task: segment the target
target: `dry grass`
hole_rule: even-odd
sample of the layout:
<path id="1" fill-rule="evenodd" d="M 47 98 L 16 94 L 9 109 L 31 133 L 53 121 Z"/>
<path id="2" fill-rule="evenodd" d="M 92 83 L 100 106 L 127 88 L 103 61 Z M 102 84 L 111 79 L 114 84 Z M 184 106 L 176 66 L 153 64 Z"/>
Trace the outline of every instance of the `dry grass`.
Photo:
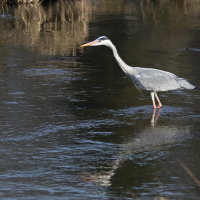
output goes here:
<path id="1" fill-rule="evenodd" d="M 23 36 L 24 40 L 23 42 L 25 46 L 30 47 L 30 46 L 36 48 L 39 53 L 49 55 L 71 55 L 76 56 L 77 46 L 80 46 L 88 35 L 88 25 L 90 21 L 91 15 L 92 6 L 88 4 L 87 0 L 83 0 L 71 1 L 60 0 L 51 5 L 47 7 L 43 7 L 40 3 L 34 4 L 18 5 L 14 11 L 16 18 L 14 18 L 15 30 L 20 36 Z"/>
<path id="2" fill-rule="evenodd" d="M 43 1 L 41 0 L 0 0 L 1 5 L 3 5 L 3 6 L 7 4 L 20 4 L 33 3 L 37 3 Z"/>

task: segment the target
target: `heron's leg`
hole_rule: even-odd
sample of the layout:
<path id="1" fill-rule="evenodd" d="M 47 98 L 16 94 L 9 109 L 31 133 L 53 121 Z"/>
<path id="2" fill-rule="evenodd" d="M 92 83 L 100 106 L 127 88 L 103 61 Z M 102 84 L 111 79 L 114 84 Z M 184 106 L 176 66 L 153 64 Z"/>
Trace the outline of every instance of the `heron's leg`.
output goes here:
<path id="1" fill-rule="evenodd" d="M 154 92 L 149 93 L 151 94 L 151 96 L 153 104 L 153 108 L 155 109 L 156 107 L 154 95 Z"/>
<path id="2" fill-rule="evenodd" d="M 154 93 L 159 105 L 158 106 L 157 108 L 161 108 L 162 106 L 161 101 L 160 101 L 156 92 L 154 92 Z"/>

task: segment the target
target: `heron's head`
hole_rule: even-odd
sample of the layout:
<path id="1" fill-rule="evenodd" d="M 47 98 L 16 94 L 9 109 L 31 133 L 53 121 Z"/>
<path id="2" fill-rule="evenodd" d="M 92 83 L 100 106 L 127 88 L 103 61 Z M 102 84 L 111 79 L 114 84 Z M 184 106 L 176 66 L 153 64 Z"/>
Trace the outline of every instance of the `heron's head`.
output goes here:
<path id="1" fill-rule="evenodd" d="M 110 41 L 106 36 L 102 36 L 93 41 L 82 45 L 79 47 L 92 46 L 97 46 L 104 45 L 108 46 L 110 42 Z"/>

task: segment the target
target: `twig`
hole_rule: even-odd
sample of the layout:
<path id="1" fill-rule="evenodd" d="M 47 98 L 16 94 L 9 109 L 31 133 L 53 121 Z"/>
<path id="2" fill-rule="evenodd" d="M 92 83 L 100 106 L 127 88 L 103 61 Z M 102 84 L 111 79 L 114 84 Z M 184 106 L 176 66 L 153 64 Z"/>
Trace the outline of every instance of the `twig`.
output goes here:
<path id="1" fill-rule="evenodd" d="M 126 191 L 130 193 L 130 194 L 134 199 L 138 199 L 136 195 L 134 194 L 132 190 L 127 188 Z"/>
<path id="2" fill-rule="evenodd" d="M 198 185 L 200 188 L 200 181 L 198 179 L 190 170 L 182 161 L 178 160 L 179 163 L 190 176 Z"/>

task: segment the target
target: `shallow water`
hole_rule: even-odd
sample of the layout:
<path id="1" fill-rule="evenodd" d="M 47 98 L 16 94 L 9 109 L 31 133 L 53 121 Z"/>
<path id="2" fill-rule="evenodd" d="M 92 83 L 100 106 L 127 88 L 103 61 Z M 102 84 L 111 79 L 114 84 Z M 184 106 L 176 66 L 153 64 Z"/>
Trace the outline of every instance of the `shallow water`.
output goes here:
<path id="1" fill-rule="evenodd" d="M 0 90 L 1 94 L 0 99 L 0 158 L 1 162 L 0 173 L 0 199 L 146 199 L 200 199 L 200 191 L 198 183 L 200 179 L 200 160 L 199 153 L 200 127 L 199 123 L 200 115 L 199 102 L 200 98 L 199 81 L 200 66 L 199 45 L 199 20 L 200 12 L 199 1 L 168 1 L 163 2 L 111 0 L 107 1 L 83 1 L 55 3 L 51 5 L 35 5 L 19 6 L 15 8 L 9 7 L 7 12 L 0 16 Z M 164 107 L 153 114 L 152 104 L 149 93 L 136 90 L 131 82 L 121 70 L 114 59 L 111 50 L 106 47 L 95 47 L 79 48 L 81 44 L 95 39 L 102 35 L 108 36 L 116 46 L 121 57 L 131 66 L 137 66 L 150 67 L 169 71 L 187 79 L 196 84 L 196 88 L 190 91 L 186 90 L 158 93 Z"/>

